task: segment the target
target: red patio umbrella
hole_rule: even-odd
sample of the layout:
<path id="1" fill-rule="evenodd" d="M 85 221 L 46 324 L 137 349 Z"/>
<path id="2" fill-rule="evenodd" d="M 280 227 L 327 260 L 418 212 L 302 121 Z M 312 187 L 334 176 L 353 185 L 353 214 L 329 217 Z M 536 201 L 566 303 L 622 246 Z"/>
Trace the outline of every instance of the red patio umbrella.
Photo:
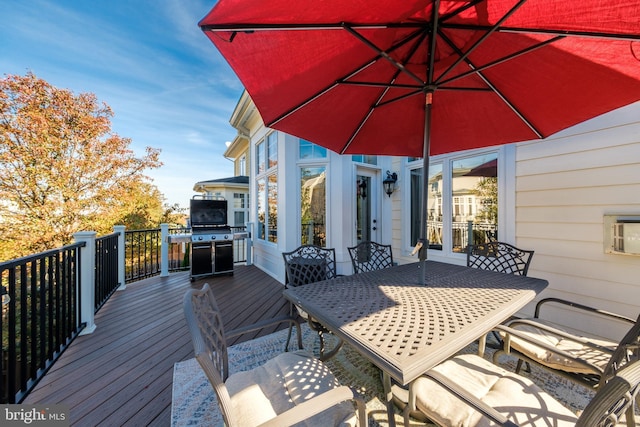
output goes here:
<path id="1" fill-rule="evenodd" d="M 422 242 L 426 242 L 426 202 L 429 155 L 540 138 L 640 99 L 640 8 L 635 0 L 585 0 L 578 2 L 563 0 L 402 0 L 326 0 L 314 2 L 283 0 L 220 0 L 199 25 L 233 68 L 258 108 L 266 126 L 309 140 L 339 153 L 423 156 Z M 421 262 L 426 258 L 426 250 L 420 250 Z"/>

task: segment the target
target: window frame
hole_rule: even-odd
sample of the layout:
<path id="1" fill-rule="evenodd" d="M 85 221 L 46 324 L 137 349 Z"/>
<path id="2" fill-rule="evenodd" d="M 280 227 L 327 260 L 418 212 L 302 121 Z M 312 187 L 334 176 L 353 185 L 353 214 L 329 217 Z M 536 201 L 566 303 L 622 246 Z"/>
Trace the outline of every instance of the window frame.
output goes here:
<path id="1" fill-rule="evenodd" d="M 442 193 L 442 211 L 443 243 L 442 250 L 434 249 L 429 249 L 429 257 L 454 259 L 461 263 L 465 262 L 467 254 L 453 251 L 452 223 L 453 219 L 453 198 L 458 196 L 452 195 L 452 174 L 453 162 L 461 159 L 496 154 L 498 161 L 498 189 L 497 193 L 498 207 L 498 234 L 503 241 L 513 241 L 515 237 L 515 148 L 513 144 L 503 146 L 449 153 L 430 157 L 430 165 L 442 163 L 443 184 Z M 402 249 L 403 255 L 409 256 L 414 247 L 411 238 L 411 227 L 403 227 L 403 242 Z M 404 158 L 406 177 L 411 176 L 411 170 L 422 169 L 423 163 L 422 158 Z M 411 224 L 412 218 L 410 196 L 404 200 L 404 212 L 403 219 L 406 224 Z M 411 194 L 411 180 L 407 179 L 405 185 L 405 194 Z M 467 209 L 466 195 L 462 201 L 462 208 Z"/>
<path id="2" fill-rule="evenodd" d="M 277 230 L 278 200 L 278 131 L 272 131 L 265 135 L 256 145 L 256 175 L 254 180 L 256 187 L 256 202 L 255 210 L 257 226 L 256 239 L 266 243 L 276 245 L 278 241 Z M 260 230 L 260 211 L 262 207 L 265 210 L 264 215 L 264 230 Z M 275 200 L 270 204 L 269 192 L 275 186 Z M 275 210 L 275 230 L 273 230 L 271 218 L 273 210 Z M 263 181 L 264 191 L 260 191 L 261 181 Z M 262 161 L 264 170 L 261 171 L 260 162 Z M 265 159 L 261 160 L 261 152 Z"/>

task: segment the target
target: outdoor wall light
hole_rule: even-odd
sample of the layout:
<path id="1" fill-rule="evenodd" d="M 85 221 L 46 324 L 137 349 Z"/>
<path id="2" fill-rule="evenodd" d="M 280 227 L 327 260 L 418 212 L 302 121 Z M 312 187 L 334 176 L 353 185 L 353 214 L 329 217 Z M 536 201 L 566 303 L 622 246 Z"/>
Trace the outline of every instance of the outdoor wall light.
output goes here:
<path id="1" fill-rule="evenodd" d="M 2 305 L 7 305 L 10 301 L 10 297 L 7 290 L 4 286 L 1 286 L 1 291 L 0 291 L 2 298 Z"/>
<path id="2" fill-rule="evenodd" d="M 386 171 L 387 176 L 383 181 L 384 190 L 386 194 L 390 197 L 393 192 L 394 192 L 395 188 L 395 184 L 397 180 L 397 173 L 393 172 L 392 174 L 390 171 Z"/>

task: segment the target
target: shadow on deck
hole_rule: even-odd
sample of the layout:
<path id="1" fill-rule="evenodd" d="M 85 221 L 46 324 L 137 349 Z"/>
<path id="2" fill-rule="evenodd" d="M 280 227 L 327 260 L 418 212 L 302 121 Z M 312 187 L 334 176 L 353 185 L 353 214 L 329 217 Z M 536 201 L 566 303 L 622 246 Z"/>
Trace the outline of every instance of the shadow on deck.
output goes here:
<path id="1" fill-rule="evenodd" d="M 71 425 L 86 426 L 170 426 L 173 370 L 174 363 L 193 357 L 193 349 L 183 313 L 182 300 L 187 289 L 209 283 L 215 293 L 227 330 L 289 312 L 289 305 L 282 296 L 283 285 L 254 266 L 236 266 L 234 276 L 216 276 L 190 282 L 189 272 L 175 273 L 166 278 L 154 277 L 127 285 L 126 290 L 116 292 L 95 316 L 96 327 L 95 333 L 77 338 L 23 402 L 29 404 L 65 404 L 69 407 Z M 274 328 L 238 337 L 230 345 L 273 332 Z"/>

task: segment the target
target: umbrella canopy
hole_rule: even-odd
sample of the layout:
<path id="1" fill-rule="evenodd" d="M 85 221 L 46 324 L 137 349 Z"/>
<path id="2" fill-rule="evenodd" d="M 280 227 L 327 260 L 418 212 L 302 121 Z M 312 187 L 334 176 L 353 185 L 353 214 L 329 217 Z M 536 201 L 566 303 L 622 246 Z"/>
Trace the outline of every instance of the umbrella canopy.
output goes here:
<path id="1" fill-rule="evenodd" d="M 585 0 L 578 2 L 563 0 L 402 0 L 325 0 L 317 2 L 282 0 L 220 0 L 199 25 L 231 65 L 255 103 L 266 125 L 321 145 L 339 153 L 423 156 L 423 227 L 426 231 L 426 185 L 429 155 L 540 138 L 640 99 L 640 8 L 635 0 Z"/>

